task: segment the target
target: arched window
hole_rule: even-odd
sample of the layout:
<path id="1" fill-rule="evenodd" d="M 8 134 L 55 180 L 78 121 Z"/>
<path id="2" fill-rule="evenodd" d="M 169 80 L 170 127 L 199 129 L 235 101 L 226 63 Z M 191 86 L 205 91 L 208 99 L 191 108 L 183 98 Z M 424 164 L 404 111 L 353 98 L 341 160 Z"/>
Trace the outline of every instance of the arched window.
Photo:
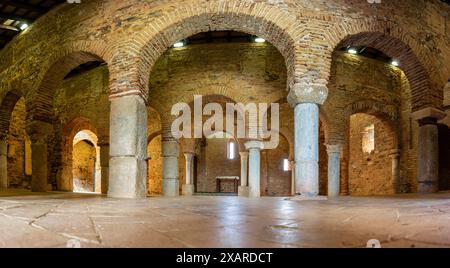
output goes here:
<path id="1" fill-rule="evenodd" d="M 362 138 L 362 148 L 363 152 L 369 154 L 375 151 L 375 128 L 374 124 L 372 124 L 364 128 L 364 130 Z"/>

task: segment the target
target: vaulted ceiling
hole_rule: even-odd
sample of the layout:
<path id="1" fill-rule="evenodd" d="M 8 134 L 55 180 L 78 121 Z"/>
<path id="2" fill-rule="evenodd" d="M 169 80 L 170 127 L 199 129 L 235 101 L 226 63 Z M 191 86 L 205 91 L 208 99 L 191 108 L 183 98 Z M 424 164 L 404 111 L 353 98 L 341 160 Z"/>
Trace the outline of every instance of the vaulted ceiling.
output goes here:
<path id="1" fill-rule="evenodd" d="M 59 4 L 67 2 L 66 0 L 0 0 L 0 50 L 18 34 L 37 19 Z M 450 4 L 450 0 L 440 0 L 446 3 Z"/>

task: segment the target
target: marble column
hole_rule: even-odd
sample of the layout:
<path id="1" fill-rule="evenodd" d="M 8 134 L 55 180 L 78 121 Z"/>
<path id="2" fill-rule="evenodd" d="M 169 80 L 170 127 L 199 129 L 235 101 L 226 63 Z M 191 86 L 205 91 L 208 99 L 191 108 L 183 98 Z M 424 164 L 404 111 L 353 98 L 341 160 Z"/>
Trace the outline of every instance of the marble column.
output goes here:
<path id="1" fill-rule="evenodd" d="M 291 194 L 293 197 L 296 193 L 296 189 L 295 174 L 295 161 L 290 161 L 291 175 Z"/>
<path id="2" fill-rule="evenodd" d="M 411 117 L 419 122 L 419 135 L 418 158 L 418 193 L 428 194 L 429 193 L 434 193 L 439 191 L 439 155 L 438 132 L 437 121 L 444 118 L 446 114 L 439 110 L 432 108 L 427 108 L 413 113 Z"/>
<path id="3" fill-rule="evenodd" d="M 296 193 L 304 197 L 314 197 L 319 195 L 319 167 L 318 163 L 319 157 L 318 143 L 319 135 L 319 105 L 312 103 L 303 103 L 297 105 L 294 112 L 295 116 L 295 155 L 296 189 Z"/>
<path id="4" fill-rule="evenodd" d="M 182 187 L 182 191 L 183 195 L 188 196 L 192 196 L 194 192 L 193 175 L 193 161 L 195 154 L 190 152 L 186 152 L 185 154 L 184 152 L 186 166 L 185 169 L 186 174 L 185 175 L 186 181 L 184 185 Z"/>
<path id="5" fill-rule="evenodd" d="M 143 99 L 139 96 L 135 95 L 113 98 L 111 101 L 110 126 L 110 142 L 109 179 L 108 196 L 115 198 L 143 198 L 147 196 L 146 182 L 147 178 L 147 108 Z"/>
<path id="6" fill-rule="evenodd" d="M 247 152 L 240 152 L 241 170 L 241 184 L 238 190 L 238 195 L 242 197 L 247 197 L 249 196 L 248 177 L 248 165 L 249 153 Z"/>
<path id="7" fill-rule="evenodd" d="M 34 121 L 27 126 L 27 132 L 30 138 L 31 142 L 32 173 L 31 190 L 34 192 L 45 192 L 49 190 L 48 179 L 48 157 L 47 144 L 49 136 L 53 131 L 53 126 L 46 122 L 38 121 Z"/>
<path id="8" fill-rule="evenodd" d="M 256 198 L 261 196 L 260 184 L 261 184 L 261 159 L 260 153 L 264 146 L 262 142 L 258 141 L 250 141 L 245 144 L 246 149 L 249 150 L 249 174 L 248 178 L 249 186 L 249 197 Z"/>
<path id="9" fill-rule="evenodd" d="M 163 195 L 166 197 L 175 197 L 179 196 L 179 168 L 178 164 L 179 150 L 179 145 L 177 141 L 169 135 L 167 136 L 163 135 L 162 145 L 163 167 Z"/>
<path id="10" fill-rule="evenodd" d="M 109 158 L 110 150 L 109 139 L 110 138 L 106 139 L 99 140 L 98 146 L 100 147 L 100 157 L 101 177 L 101 192 L 102 194 L 106 194 L 108 193 L 109 179 Z"/>
<path id="11" fill-rule="evenodd" d="M 4 137 L 0 137 L 0 190 L 3 189 L 7 189 L 8 187 L 8 183 L 7 164 L 7 149 L 8 147 L 7 136 L 5 133 Z"/>
<path id="12" fill-rule="evenodd" d="M 318 197 L 319 191 L 319 106 L 325 102 L 328 94 L 328 90 L 326 86 L 319 84 L 312 83 L 311 77 L 303 77 L 300 82 L 291 86 L 289 94 L 287 98 L 290 105 L 294 108 L 295 140 L 294 152 L 295 160 L 295 171 L 296 193 L 300 198 L 313 199 Z"/>
<path id="13" fill-rule="evenodd" d="M 398 193 L 399 191 L 398 186 L 399 188 L 400 178 L 400 164 L 399 166 L 400 158 L 400 150 L 396 149 L 395 149 L 391 151 L 389 155 L 391 159 L 391 178 L 392 188 L 394 191 L 394 193 Z"/>
<path id="14" fill-rule="evenodd" d="M 328 161 L 328 197 L 331 198 L 338 197 L 340 193 L 340 162 L 342 147 L 341 145 L 327 145 Z"/>

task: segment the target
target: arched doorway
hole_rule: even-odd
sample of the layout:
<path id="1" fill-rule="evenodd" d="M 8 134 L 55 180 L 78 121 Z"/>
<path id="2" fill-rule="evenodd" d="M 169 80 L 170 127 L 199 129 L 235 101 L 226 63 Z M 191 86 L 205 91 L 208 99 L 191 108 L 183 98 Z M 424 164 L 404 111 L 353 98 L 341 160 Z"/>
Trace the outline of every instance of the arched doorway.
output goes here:
<path id="1" fill-rule="evenodd" d="M 73 192 L 82 193 L 101 193 L 101 180 L 100 153 L 100 149 L 97 145 L 98 140 L 95 134 L 88 130 L 82 130 L 76 134 L 73 140 L 72 160 Z"/>
<path id="2" fill-rule="evenodd" d="M 355 113 L 350 118 L 349 147 L 349 191 L 351 195 L 379 195 L 394 194 L 398 192 L 399 174 L 397 139 L 397 134 L 392 122 L 382 117 L 363 113 Z"/>

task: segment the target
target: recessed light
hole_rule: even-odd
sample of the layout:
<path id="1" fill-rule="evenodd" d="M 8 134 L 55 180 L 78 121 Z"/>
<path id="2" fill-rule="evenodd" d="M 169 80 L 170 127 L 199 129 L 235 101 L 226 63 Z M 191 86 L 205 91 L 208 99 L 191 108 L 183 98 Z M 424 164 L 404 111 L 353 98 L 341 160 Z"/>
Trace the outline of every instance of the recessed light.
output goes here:
<path id="1" fill-rule="evenodd" d="M 349 53 L 354 55 L 358 54 L 358 50 L 354 48 L 350 48 L 346 51 Z"/>
<path id="2" fill-rule="evenodd" d="M 391 64 L 394 66 L 398 67 L 399 66 L 399 62 L 395 60 L 392 60 Z"/>
<path id="3" fill-rule="evenodd" d="M 185 45 L 184 41 L 180 41 L 176 42 L 173 46 L 175 48 L 180 48 L 185 46 Z"/>
<path id="4" fill-rule="evenodd" d="M 264 43 L 267 41 L 265 39 L 258 37 L 257 38 L 256 37 L 254 41 L 257 43 Z"/>
<path id="5" fill-rule="evenodd" d="M 28 28 L 30 26 L 28 24 L 24 23 L 20 26 L 20 28 L 22 31 Z"/>

